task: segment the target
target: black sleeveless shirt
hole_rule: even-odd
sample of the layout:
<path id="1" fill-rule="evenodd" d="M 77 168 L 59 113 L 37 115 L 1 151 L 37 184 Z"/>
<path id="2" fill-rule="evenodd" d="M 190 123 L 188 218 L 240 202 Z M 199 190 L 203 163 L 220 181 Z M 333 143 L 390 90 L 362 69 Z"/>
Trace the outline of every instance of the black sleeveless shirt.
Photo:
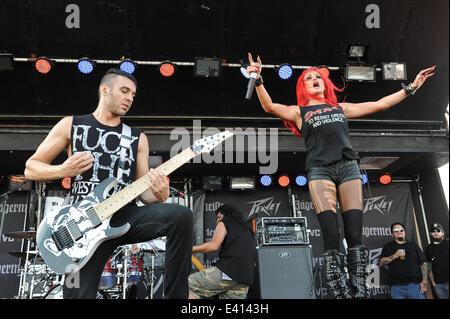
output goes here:
<path id="1" fill-rule="evenodd" d="M 224 217 L 222 221 L 224 224 L 227 231 L 227 234 L 221 246 L 218 256 L 218 261 L 216 265 L 220 270 L 226 274 L 232 279 L 237 282 L 249 285 L 253 284 L 253 275 L 256 252 L 256 244 L 252 234 L 245 226 L 231 219 Z"/>
<path id="2" fill-rule="evenodd" d="M 302 124 L 301 132 L 305 139 L 306 153 L 306 169 L 319 166 L 326 165 L 345 159 L 354 160 L 359 158 L 354 151 L 350 143 L 348 123 L 342 108 L 334 106 L 330 106 L 325 104 L 310 106 L 300 107 L 300 111 L 303 123 Z"/>
<path id="3" fill-rule="evenodd" d="M 110 177 L 117 177 L 117 172 L 120 160 L 120 143 L 122 131 L 122 123 L 114 127 L 104 125 L 97 120 L 92 114 L 81 116 L 73 116 L 71 132 L 71 149 L 73 155 L 83 152 L 88 152 L 94 156 L 94 162 L 92 167 L 88 170 L 72 178 L 70 197 L 70 203 L 72 204 L 81 200 L 87 195 L 102 181 Z M 114 192 L 115 193 L 130 184 L 135 180 L 136 172 L 136 160 L 139 137 L 142 130 L 131 127 L 131 143 L 130 147 L 131 151 L 127 151 L 125 158 L 125 163 L 122 177 L 119 182 L 115 187 Z"/>

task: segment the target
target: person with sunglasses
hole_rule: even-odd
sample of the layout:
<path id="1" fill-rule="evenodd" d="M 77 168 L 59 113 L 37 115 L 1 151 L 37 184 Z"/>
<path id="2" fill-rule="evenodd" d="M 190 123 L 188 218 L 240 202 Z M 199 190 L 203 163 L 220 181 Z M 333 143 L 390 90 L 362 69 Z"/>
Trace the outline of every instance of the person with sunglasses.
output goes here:
<path id="1" fill-rule="evenodd" d="M 430 235 L 433 241 L 425 249 L 425 254 L 429 263 L 429 270 L 428 274 L 430 279 L 431 284 L 438 299 L 449 299 L 449 244 L 448 239 L 445 239 L 445 233 L 442 225 L 438 223 L 433 223 L 430 228 Z"/>
<path id="2" fill-rule="evenodd" d="M 428 273 L 427 268 L 426 259 L 421 249 L 415 242 L 406 240 L 406 234 L 404 224 L 397 222 L 392 224 L 390 228 L 393 236 L 393 241 L 386 243 L 383 248 L 380 257 L 380 266 L 387 270 L 389 275 L 390 290 L 390 294 L 393 299 L 425 299 L 425 294 L 427 287 L 427 277 Z"/>

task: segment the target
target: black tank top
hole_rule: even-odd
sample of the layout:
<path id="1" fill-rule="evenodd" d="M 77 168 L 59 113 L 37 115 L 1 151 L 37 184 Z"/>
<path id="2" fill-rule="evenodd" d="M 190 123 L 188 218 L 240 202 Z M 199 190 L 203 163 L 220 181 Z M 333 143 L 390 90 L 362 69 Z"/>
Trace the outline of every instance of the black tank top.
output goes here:
<path id="1" fill-rule="evenodd" d="M 305 139 L 306 153 L 306 169 L 319 166 L 326 165 L 345 159 L 353 160 L 358 158 L 350 143 L 349 130 L 346 117 L 341 107 L 331 106 L 324 104 L 304 107 L 300 107 L 300 111 L 303 123 L 302 124 L 301 132 Z"/>
<path id="2" fill-rule="evenodd" d="M 256 244 L 252 234 L 245 226 L 231 219 L 224 217 L 222 220 L 227 230 L 227 234 L 222 244 L 218 255 L 219 259 L 215 266 L 235 281 L 249 285 L 253 284 L 253 275 L 256 250 Z"/>
<path id="3" fill-rule="evenodd" d="M 117 172 L 120 160 L 120 143 L 122 131 L 122 123 L 114 127 L 104 125 L 97 120 L 92 114 L 81 116 L 73 116 L 71 132 L 71 147 L 73 156 L 78 153 L 87 151 L 94 156 L 94 164 L 90 169 L 72 178 L 70 200 L 70 204 L 80 201 L 87 195 L 102 181 L 110 177 L 117 177 Z M 131 143 L 130 147 L 131 151 L 127 151 L 125 158 L 125 163 L 122 177 L 119 182 L 115 187 L 114 192 L 115 193 L 130 184 L 135 180 L 136 172 L 136 160 L 139 137 L 142 130 L 131 127 Z"/>

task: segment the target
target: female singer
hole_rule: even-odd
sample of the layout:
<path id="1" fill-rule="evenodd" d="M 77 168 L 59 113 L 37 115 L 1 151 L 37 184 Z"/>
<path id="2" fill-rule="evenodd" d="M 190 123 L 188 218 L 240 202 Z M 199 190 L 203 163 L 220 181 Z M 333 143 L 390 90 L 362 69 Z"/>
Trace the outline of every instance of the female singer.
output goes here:
<path id="1" fill-rule="evenodd" d="M 306 154 L 306 170 L 310 195 L 316 210 L 324 241 L 324 250 L 325 272 L 329 289 L 336 298 L 368 298 L 368 290 L 366 285 L 368 258 L 368 250 L 362 243 L 362 215 L 363 202 L 361 176 L 358 165 L 358 157 L 351 145 L 347 119 L 360 117 L 387 109 L 399 103 L 409 95 L 413 95 L 434 72 L 436 66 L 421 71 L 412 83 L 398 91 L 377 101 L 358 103 L 338 102 L 335 91 L 344 91 L 334 85 L 323 69 L 313 67 L 303 71 L 298 80 L 296 90 L 298 105 L 287 106 L 273 102 L 265 88 L 261 77 L 262 63 L 258 55 L 256 64 L 253 60 L 252 55 L 248 52 L 249 64 L 247 72 L 257 72 L 256 91 L 263 110 L 284 120 L 285 125 L 297 136 L 305 138 Z M 345 238 L 348 246 L 347 253 L 347 264 L 349 276 L 347 276 L 343 253 L 339 252 L 340 242 L 338 221 L 336 211 L 338 199 L 343 218 Z"/>

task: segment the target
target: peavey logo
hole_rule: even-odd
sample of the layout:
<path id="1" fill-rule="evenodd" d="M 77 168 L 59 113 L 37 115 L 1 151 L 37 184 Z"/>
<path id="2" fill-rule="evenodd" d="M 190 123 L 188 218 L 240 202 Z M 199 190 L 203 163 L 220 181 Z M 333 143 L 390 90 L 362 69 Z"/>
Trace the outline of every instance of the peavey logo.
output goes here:
<path id="1" fill-rule="evenodd" d="M 291 256 L 290 252 L 286 251 L 283 251 L 279 253 L 279 257 L 282 258 L 286 259 L 290 257 Z"/>
<path id="2" fill-rule="evenodd" d="M 375 197 L 365 200 L 365 205 L 363 213 L 367 213 L 369 211 L 377 211 L 382 214 L 388 214 L 391 208 L 393 201 L 386 201 L 386 195 L 383 196 Z"/>
<path id="3" fill-rule="evenodd" d="M 273 202 L 275 197 L 269 197 L 271 198 L 262 199 L 247 203 L 249 204 L 253 204 L 252 208 L 248 216 L 249 217 L 253 215 L 256 215 L 264 213 L 268 216 L 275 216 L 281 204 L 281 201 L 277 203 Z"/>

